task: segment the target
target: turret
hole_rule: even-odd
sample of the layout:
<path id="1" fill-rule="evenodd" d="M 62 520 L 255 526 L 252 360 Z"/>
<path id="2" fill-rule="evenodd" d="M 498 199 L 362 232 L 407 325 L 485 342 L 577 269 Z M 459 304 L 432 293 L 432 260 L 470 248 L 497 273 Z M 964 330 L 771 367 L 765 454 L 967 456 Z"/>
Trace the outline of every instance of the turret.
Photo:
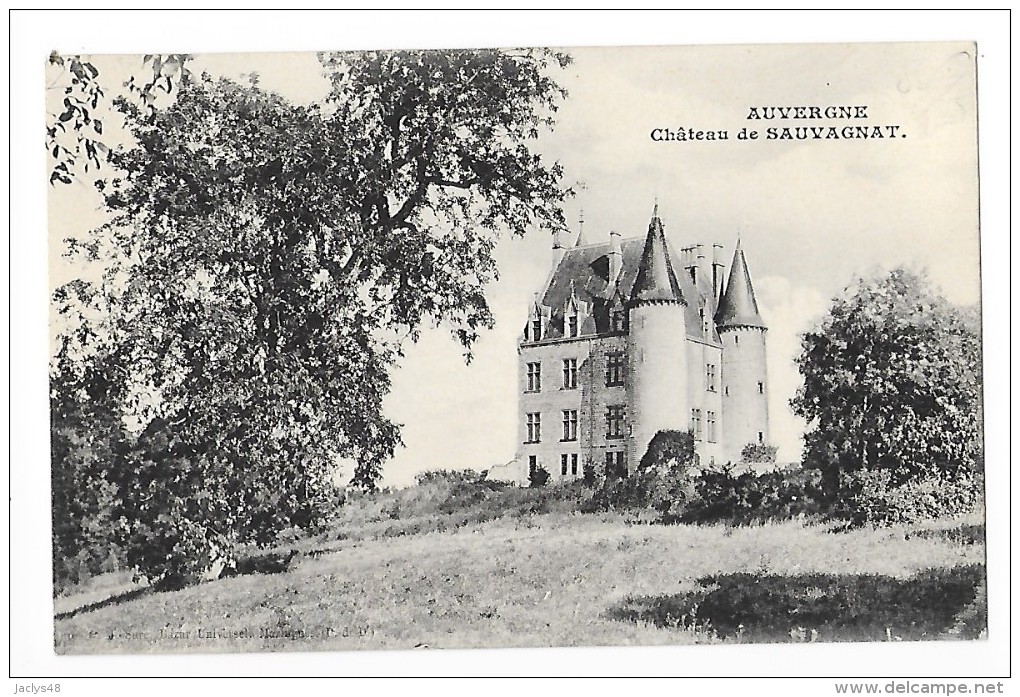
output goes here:
<path id="1" fill-rule="evenodd" d="M 723 432 L 725 440 L 724 457 L 733 462 L 739 461 L 742 448 L 749 443 L 769 443 L 768 388 L 766 361 L 766 326 L 760 315 L 743 251 L 738 239 L 727 283 L 715 316 L 716 326 L 723 345 L 722 373 L 723 395 Z"/>
<path id="2" fill-rule="evenodd" d="M 584 232 L 584 215 L 582 210 L 579 217 L 579 230 L 577 238 L 574 247 L 581 247 L 585 246 L 589 244 Z"/>
<path id="3" fill-rule="evenodd" d="M 686 333 L 684 315 L 685 300 L 672 265 L 663 227 L 656 206 L 648 230 L 636 277 L 628 302 L 629 319 L 628 350 L 630 369 L 627 382 L 630 430 L 628 468 L 634 472 L 653 436 L 661 429 L 687 430 L 688 403 Z"/>

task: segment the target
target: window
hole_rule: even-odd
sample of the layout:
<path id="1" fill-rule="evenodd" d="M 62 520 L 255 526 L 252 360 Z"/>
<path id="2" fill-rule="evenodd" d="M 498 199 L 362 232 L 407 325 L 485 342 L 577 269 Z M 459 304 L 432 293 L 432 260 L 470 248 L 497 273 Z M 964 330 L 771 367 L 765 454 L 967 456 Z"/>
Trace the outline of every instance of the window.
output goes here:
<path id="1" fill-rule="evenodd" d="M 624 451 L 608 451 L 606 454 L 606 476 L 610 478 L 622 478 L 627 475 L 627 471 Z"/>
<path id="2" fill-rule="evenodd" d="M 561 466 L 560 470 L 561 476 L 565 476 L 569 475 L 575 477 L 579 475 L 579 455 L 575 453 L 571 454 L 561 454 Z"/>
<path id="3" fill-rule="evenodd" d="M 539 392 L 541 389 L 541 364 L 536 362 L 527 363 L 527 391 L 532 392 Z"/>
<path id="4" fill-rule="evenodd" d="M 626 312 L 622 309 L 615 309 L 612 313 L 612 326 L 611 328 L 613 332 L 623 332 L 626 328 Z"/>
<path id="5" fill-rule="evenodd" d="M 607 414 L 607 428 L 606 439 L 624 438 L 624 433 L 623 429 L 625 414 L 624 405 L 614 405 L 608 407 Z"/>
<path id="6" fill-rule="evenodd" d="M 701 440 L 702 434 L 702 426 L 701 409 L 696 408 L 691 410 L 691 429 L 694 435 L 695 440 Z"/>
<path id="7" fill-rule="evenodd" d="M 527 442 L 532 443 L 537 443 L 541 441 L 541 413 L 527 413 Z"/>
<path id="8" fill-rule="evenodd" d="M 706 364 L 706 390 L 710 392 L 716 392 L 716 366 L 713 364 Z"/>
<path id="9" fill-rule="evenodd" d="M 758 440 L 759 444 L 763 444 L 763 432 L 759 431 L 758 434 Z"/>
<path id="10" fill-rule="evenodd" d="M 740 344 L 739 343 L 739 337 L 738 335 L 734 335 L 734 345 Z"/>
<path id="11" fill-rule="evenodd" d="M 567 337 L 578 337 L 578 314 L 573 314 L 567 317 Z"/>
<path id="12" fill-rule="evenodd" d="M 725 396 L 729 396 L 729 388 L 727 385 L 724 389 L 724 394 Z"/>
<path id="13" fill-rule="evenodd" d="M 706 437 L 709 442 L 716 442 L 716 419 L 715 412 L 711 411 L 707 411 L 706 416 Z"/>
<path id="14" fill-rule="evenodd" d="M 620 352 L 607 353 L 606 386 L 616 386 L 624 384 L 625 369 L 624 354 Z"/>
<path id="15" fill-rule="evenodd" d="M 537 472 L 538 467 L 536 455 L 529 455 L 529 479 L 533 479 Z"/>
<path id="16" fill-rule="evenodd" d="M 577 386 L 577 359 L 573 358 L 563 359 L 563 389 L 575 389 Z"/>
<path id="17" fill-rule="evenodd" d="M 764 394 L 764 383 L 762 382 L 758 382 L 758 390 L 759 394 Z"/>
<path id="18" fill-rule="evenodd" d="M 563 410 L 563 441 L 572 441 L 577 440 L 577 436 L 578 414 L 577 410 Z"/>
<path id="19" fill-rule="evenodd" d="M 532 321 L 532 328 L 531 337 L 532 341 L 539 341 L 542 336 L 542 323 L 541 318 L 537 318 Z"/>

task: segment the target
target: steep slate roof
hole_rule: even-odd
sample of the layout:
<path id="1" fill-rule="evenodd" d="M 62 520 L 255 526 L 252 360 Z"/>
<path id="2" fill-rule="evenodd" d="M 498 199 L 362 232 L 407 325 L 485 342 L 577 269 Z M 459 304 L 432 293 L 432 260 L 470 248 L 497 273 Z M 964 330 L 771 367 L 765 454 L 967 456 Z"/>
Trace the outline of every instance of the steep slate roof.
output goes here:
<path id="1" fill-rule="evenodd" d="M 573 279 L 575 296 L 580 300 L 593 303 L 599 334 L 609 330 L 609 303 L 616 290 L 609 284 L 609 260 L 610 242 L 605 242 L 567 249 L 552 275 L 541 299 L 542 304 L 552 309 L 551 330 L 562 335 L 563 325 L 563 309 L 569 295 Z M 672 268 L 681 270 L 673 275 L 680 293 L 688 302 L 683 306 L 687 335 L 694 338 L 703 338 L 702 323 L 699 309 L 704 298 L 709 297 L 708 316 L 712 316 L 714 309 L 710 296 L 696 288 L 689 275 L 684 272 L 680 258 L 667 240 L 666 246 Z M 645 241 L 644 236 L 621 240 L 622 263 L 618 286 L 621 294 L 625 299 L 634 288 Z M 712 339 L 718 342 L 718 336 L 712 327 Z"/>
<path id="2" fill-rule="evenodd" d="M 720 301 L 718 310 L 715 315 L 716 324 L 720 328 L 743 326 L 766 328 L 760 315 L 745 258 L 738 240 L 734 253 L 726 288 Z"/>
<path id="3" fill-rule="evenodd" d="M 661 220 L 654 214 L 649 226 L 638 267 L 637 276 L 630 295 L 630 303 L 663 301 L 687 303 L 679 286 L 673 266 L 670 262 L 668 248 Z"/>

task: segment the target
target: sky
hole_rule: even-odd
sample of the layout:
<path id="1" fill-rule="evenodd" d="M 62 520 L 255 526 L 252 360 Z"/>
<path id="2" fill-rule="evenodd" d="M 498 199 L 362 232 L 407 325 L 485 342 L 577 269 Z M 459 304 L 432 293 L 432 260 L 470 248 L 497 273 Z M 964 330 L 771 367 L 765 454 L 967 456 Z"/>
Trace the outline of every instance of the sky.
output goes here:
<path id="1" fill-rule="evenodd" d="M 799 460 L 804 423 L 788 407 L 800 381 L 793 363 L 801 333 L 817 324 L 832 298 L 855 278 L 902 264 L 925 270 L 950 301 L 970 305 L 980 299 L 974 64 L 974 49 L 967 44 L 848 45 L 577 49 L 563 82 L 569 92 L 553 133 L 538 144 L 544 154 L 560 161 L 579 194 L 568 206 L 568 218 L 575 230 L 583 214 L 585 235 L 590 242 L 606 240 L 611 229 L 626 237 L 643 235 L 656 200 L 670 241 L 676 247 L 697 243 L 725 245 L 727 259 L 739 234 L 768 330 L 771 435 L 783 462 Z M 457 363 L 458 352 L 442 331 L 426 334 L 398 372 L 391 401 L 394 417 L 404 423 L 407 448 L 387 469 L 387 481 L 402 482 L 416 469 L 446 466 L 485 467 L 512 458 L 516 443 L 516 342 L 531 296 L 543 283 L 551 256 L 549 237 L 538 234 L 526 239 L 506 241 L 497 249 L 502 278 L 489 292 L 498 326 L 480 341 L 471 366 Z M 737 142 L 741 127 L 778 123 L 747 121 L 750 106 L 866 105 L 868 118 L 851 124 L 898 125 L 905 138 L 865 141 Z M 655 142 L 649 137 L 653 128 L 727 130 L 730 141 Z"/>
<path id="2" fill-rule="evenodd" d="M 961 304 L 975 304 L 980 298 L 974 60 L 973 46 L 965 43 L 570 48 L 573 63 L 556 76 L 568 91 L 552 131 L 541 135 L 534 147 L 547 158 L 563 163 L 566 183 L 579 193 L 565 208 L 574 233 L 582 223 L 589 242 L 607 240 L 610 229 L 629 237 L 643 234 L 655 202 L 673 246 L 724 244 L 727 263 L 739 235 L 768 331 L 771 437 L 784 463 L 799 459 L 804 424 L 788 407 L 800 381 L 793 362 L 801 333 L 817 324 L 832 298 L 856 277 L 901 265 L 925 270 L 949 300 Z M 398 367 L 384 411 L 403 428 L 404 447 L 384 469 L 385 485 L 408 485 L 419 471 L 441 468 L 486 468 L 512 460 L 516 446 L 516 346 L 528 302 L 547 276 L 551 256 L 549 235 L 537 231 L 523 239 L 502 239 L 496 251 L 501 278 L 488 291 L 497 326 L 481 338 L 469 366 L 445 326 L 426 330 Z M 303 104 L 321 98 L 327 89 L 314 53 L 198 55 L 191 68 L 234 77 L 257 71 L 262 86 Z M 59 259 L 61 239 L 99 223 L 105 217 L 96 195 L 85 185 L 56 188 L 51 199 L 52 286 L 80 272 Z M 861 140 L 766 140 L 767 127 L 842 126 L 897 127 L 893 138 Z M 747 116 L 773 106 L 863 106 L 866 119 L 758 120 Z M 95 57 L 102 74 L 112 80 L 138 71 L 139 56 Z M 669 142 L 652 140 L 653 130 L 727 132 L 726 140 Z M 744 128 L 759 131 L 758 140 L 737 139 Z"/>

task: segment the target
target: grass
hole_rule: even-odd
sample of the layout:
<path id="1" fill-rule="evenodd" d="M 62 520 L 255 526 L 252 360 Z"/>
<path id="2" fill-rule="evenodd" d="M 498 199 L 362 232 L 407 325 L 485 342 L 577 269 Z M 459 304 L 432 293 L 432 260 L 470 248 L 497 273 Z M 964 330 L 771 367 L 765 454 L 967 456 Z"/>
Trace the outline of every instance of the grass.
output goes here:
<path id="1" fill-rule="evenodd" d="M 752 641 L 967 638 L 979 635 L 984 626 L 982 524 L 980 518 L 836 534 L 824 525 L 795 521 L 752 527 L 650 525 L 624 514 L 583 515 L 571 512 L 574 491 L 567 489 L 425 490 L 434 483 L 353 502 L 342 509 L 334 525 L 320 536 L 292 541 L 301 553 L 283 574 L 237 576 L 169 592 L 141 591 L 124 578 L 99 577 L 75 595 L 59 599 L 54 632 L 57 653 L 298 651 L 372 648 L 639 645 Z"/>

